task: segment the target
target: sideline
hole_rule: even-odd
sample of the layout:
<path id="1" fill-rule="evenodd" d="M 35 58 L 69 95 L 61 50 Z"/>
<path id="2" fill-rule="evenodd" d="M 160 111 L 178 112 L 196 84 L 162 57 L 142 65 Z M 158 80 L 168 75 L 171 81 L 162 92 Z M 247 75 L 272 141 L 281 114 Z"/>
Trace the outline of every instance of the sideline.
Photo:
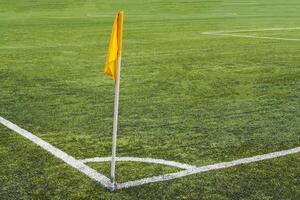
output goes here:
<path id="1" fill-rule="evenodd" d="M 112 185 L 110 181 L 110 179 L 93 169 L 86 165 L 82 162 L 69 155 L 57 148 L 48 143 L 40 138 L 25 130 L 16 125 L 0 116 L 0 123 L 7 127 L 8 128 L 18 133 L 22 136 L 26 138 L 39 146 L 52 154 L 74 168 L 85 174 L 89 177 L 95 180 L 101 184 L 105 187 L 109 189 L 111 189 Z"/>
<path id="2" fill-rule="evenodd" d="M 284 156 L 300 152 L 300 146 L 292 149 L 279 151 L 235 160 L 229 162 L 225 162 L 199 167 L 197 167 L 172 161 L 168 161 L 160 159 L 144 158 L 124 157 L 120 157 L 116 160 L 121 161 L 132 161 L 152 163 L 156 163 L 165 165 L 169 165 L 185 169 L 179 172 L 150 177 L 128 182 L 120 183 L 116 185 L 116 190 L 121 189 L 138 186 L 150 183 L 165 181 L 200 173 L 202 173 L 214 170 L 227 168 L 239 165 L 251 163 L 260 161 Z M 86 165 L 83 163 L 92 162 L 102 162 L 109 161 L 112 157 L 100 157 L 78 160 L 55 147 L 38 137 L 7 120 L 0 116 L 0 123 L 31 141 L 71 166 L 76 169 L 85 174 L 89 177 L 95 180 L 105 187 L 111 190 L 113 186 L 109 178 L 100 173 Z"/>
<path id="3" fill-rule="evenodd" d="M 297 147 L 292 149 L 274 152 L 272 153 L 264 154 L 246 158 L 236 160 L 228 162 L 224 162 L 205 166 L 189 169 L 180 172 L 167 174 L 158 176 L 155 176 L 150 178 L 146 178 L 134 181 L 130 181 L 123 183 L 117 185 L 117 189 L 121 189 L 131 187 L 143 185 L 149 183 L 159 182 L 164 181 L 170 180 L 190 175 L 195 174 L 206 172 L 219 169 L 227 168 L 239 165 L 251 163 L 264 160 L 280 157 L 292 154 L 299 153 L 300 151 L 300 147 Z"/>
<path id="4" fill-rule="evenodd" d="M 235 34 L 238 33 L 243 33 L 256 32 L 271 31 L 290 30 L 300 30 L 300 27 L 294 27 L 290 28 L 275 28 L 259 29 L 241 30 L 228 30 L 212 32 L 203 32 L 200 34 L 206 35 L 225 36 L 247 38 L 266 39 L 273 40 L 292 41 L 300 41 L 300 39 L 296 38 L 287 38 L 275 37 L 261 36 L 247 35 Z"/>

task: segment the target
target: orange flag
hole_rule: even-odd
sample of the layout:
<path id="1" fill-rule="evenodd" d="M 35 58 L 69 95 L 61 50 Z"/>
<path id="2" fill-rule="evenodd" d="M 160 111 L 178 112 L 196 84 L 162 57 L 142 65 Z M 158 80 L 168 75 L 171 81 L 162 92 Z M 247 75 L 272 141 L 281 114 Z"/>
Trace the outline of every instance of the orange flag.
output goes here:
<path id="1" fill-rule="evenodd" d="M 113 80 L 116 81 L 118 70 L 118 58 L 121 57 L 122 49 L 122 44 L 123 24 L 123 19 L 124 13 L 125 12 L 121 11 L 116 15 L 112 29 L 111 36 L 109 44 L 108 54 L 107 54 L 105 66 L 104 73 L 109 76 L 112 76 Z"/>

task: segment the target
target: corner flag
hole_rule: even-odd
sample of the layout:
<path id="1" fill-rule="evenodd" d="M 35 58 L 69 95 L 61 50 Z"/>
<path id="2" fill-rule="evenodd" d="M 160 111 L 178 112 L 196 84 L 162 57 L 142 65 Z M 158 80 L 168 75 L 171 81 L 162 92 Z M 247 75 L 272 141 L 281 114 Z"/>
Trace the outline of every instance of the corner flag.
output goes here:
<path id="1" fill-rule="evenodd" d="M 112 29 L 108 52 L 105 65 L 104 73 L 107 75 L 112 77 L 115 82 L 115 88 L 114 111 L 113 131 L 112 138 L 112 147 L 111 166 L 111 170 L 110 177 L 112 185 L 111 189 L 113 192 L 116 188 L 115 167 L 116 169 L 116 153 L 117 141 L 118 119 L 119 96 L 120 84 L 121 59 L 122 47 L 122 42 L 123 22 L 123 18 L 124 14 L 122 10 L 116 15 Z"/>
<path id="2" fill-rule="evenodd" d="M 123 19 L 124 13 L 125 12 L 121 11 L 116 15 L 112 29 L 111 35 L 108 52 L 105 65 L 104 73 L 109 76 L 113 76 L 112 77 L 116 82 L 118 67 L 118 58 L 121 57 L 122 47 L 122 41 L 123 23 Z"/>

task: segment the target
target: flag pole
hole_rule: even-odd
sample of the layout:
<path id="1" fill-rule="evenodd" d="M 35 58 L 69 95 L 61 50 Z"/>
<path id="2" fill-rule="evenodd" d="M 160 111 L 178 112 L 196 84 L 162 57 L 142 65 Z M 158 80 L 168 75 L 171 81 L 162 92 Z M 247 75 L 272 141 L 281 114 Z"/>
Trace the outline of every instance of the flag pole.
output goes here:
<path id="1" fill-rule="evenodd" d="M 118 65 L 116 81 L 115 86 L 115 90 L 114 109 L 114 117 L 113 128 L 112 145 L 112 149 L 111 168 L 111 175 L 112 189 L 110 190 L 114 191 L 116 188 L 115 167 L 116 169 L 116 153 L 117 139 L 118 121 L 118 114 L 119 100 L 120 82 L 121 61 L 121 56 L 119 56 L 118 59 Z"/>

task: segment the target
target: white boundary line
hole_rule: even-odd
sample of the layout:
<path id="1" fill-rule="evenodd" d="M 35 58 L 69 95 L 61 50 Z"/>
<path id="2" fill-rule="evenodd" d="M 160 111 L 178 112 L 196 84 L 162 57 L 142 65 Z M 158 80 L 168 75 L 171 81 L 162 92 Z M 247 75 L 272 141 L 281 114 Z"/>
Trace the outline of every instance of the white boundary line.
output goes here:
<path id="1" fill-rule="evenodd" d="M 167 174 L 158 176 L 155 176 L 150 178 L 146 178 L 134 181 L 130 181 L 123 183 L 117 185 L 117 189 L 121 189 L 136 186 L 145 185 L 143 184 L 158 182 L 170 180 L 194 174 L 206 172 L 214 170 L 226 168 L 236 166 L 238 165 L 251 163 L 264 160 L 275 158 L 288 155 L 291 154 L 299 153 L 300 151 L 300 147 L 298 147 L 293 149 L 287 150 L 279 151 L 271 153 L 260 155 L 255 156 L 227 162 L 204 166 L 186 170 L 180 172 Z"/>
<path id="2" fill-rule="evenodd" d="M 272 31 L 289 30 L 300 30 L 300 27 L 292 27 L 288 28 L 266 28 L 256 29 L 252 29 L 236 30 L 226 30 L 220 31 L 208 32 L 204 32 L 201 34 L 210 34 L 227 33 L 234 33 L 251 32 L 257 32 L 268 31 Z"/>
<path id="3" fill-rule="evenodd" d="M 250 38 L 263 39 L 276 40 L 291 41 L 300 41 L 300 39 L 286 38 L 271 37 L 259 36 L 245 35 L 233 34 L 225 33 L 227 34 L 223 33 L 216 33 L 212 34 L 206 34 L 209 35 L 224 36 L 240 37 L 243 38 Z"/>
<path id="4" fill-rule="evenodd" d="M 176 167 L 182 169 L 190 169 L 197 168 L 197 166 L 194 166 L 177 162 L 160 159 L 148 158 L 130 157 L 116 157 L 116 161 L 128 161 L 139 162 L 150 163 L 154 163 L 158 164 L 171 166 Z M 89 158 L 81 160 L 81 162 L 85 163 L 92 162 L 106 162 L 111 161 L 111 157 L 96 157 L 94 158 Z"/>
<path id="5" fill-rule="evenodd" d="M 180 172 L 161 175 L 123 183 L 118 184 L 116 189 L 120 189 L 143 185 L 150 183 L 165 181 L 200 173 L 231 167 L 239 165 L 251 163 L 260 161 L 284 156 L 300 152 L 300 146 L 292 149 L 279 151 L 236 160 L 228 162 L 224 162 L 200 167 L 196 167 L 172 161 L 167 161 L 160 159 L 143 158 L 127 157 L 118 157 L 119 161 L 139 161 L 141 162 L 165 164 L 178 167 L 178 163 L 181 167 L 178 168 L 188 168 Z M 84 164 L 84 162 L 102 162 L 111 160 L 111 157 L 106 157 L 100 158 L 100 157 L 78 160 L 69 155 L 48 143 L 38 137 L 7 120 L 0 116 L 0 123 L 12 130 L 18 133 L 52 154 L 74 168 L 85 174 L 89 177 L 95 180 L 108 189 L 112 189 L 112 185 L 110 179 L 93 169 Z"/>
<path id="6" fill-rule="evenodd" d="M 207 35 L 226 36 L 237 37 L 248 38 L 265 39 L 274 40 L 293 41 L 300 41 L 300 39 L 294 38 L 285 38 L 275 37 L 259 36 L 247 35 L 233 34 L 235 33 L 239 33 L 256 32 L 271 31 L 290 30 L 299 30 L 300 28 L 300 27 L 295 27 L 293 28 L 278 28 L 260 29 L 242 30 L 229 30 L 213 32 L 203 32 L 200 34 Z"/>
<path id="7" fill-rule="evenodd" d="M 38 137 L 7 120 L 0 116 L 0 123 L 1 123 L 8 128 L 18 133 L 22 136 L 28 139 L 39 146 L 52 154 L 74 168 L 85 174 L 89 177 L 95 180 L 101 184 L 105 187 L 109 189 L 111 189 L 112 185 L 111 184 L 110 179 L 91 168 L 80 161 L 62 151 L 48 143 Z"/>

